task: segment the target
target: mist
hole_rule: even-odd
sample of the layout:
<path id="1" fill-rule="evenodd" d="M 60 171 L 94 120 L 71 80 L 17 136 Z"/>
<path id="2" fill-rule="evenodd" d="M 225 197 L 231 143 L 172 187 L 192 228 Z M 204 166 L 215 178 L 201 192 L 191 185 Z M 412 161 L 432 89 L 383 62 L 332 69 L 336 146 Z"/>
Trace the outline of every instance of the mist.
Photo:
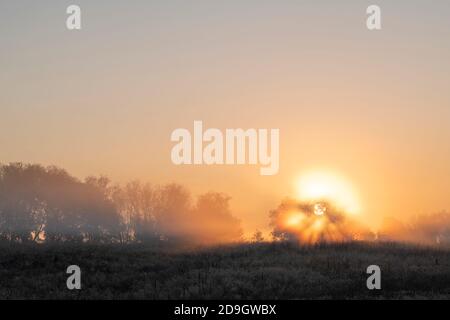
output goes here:
<path id="1" fill-rule="evenodd" d="M 405 222 L 403 222 L 393 217 L 386 217 L 383 222 L 378 235 L 378 239 L 385 241 L 391 241 L 411 243 L 416 243 L 428 245 L 450 245 L 450 213 L 445 211 L 435 213 L 417 215 Z"/>
<path id="2" fill-rule="evenodd" d="M 240 221 L 232 215 L 229 206 L 230 197 L 224 194 L 212 192 L 201 195 L 194 200 L 186 187 L 175 184 L 154 186 L 136 181 L 124 185 L 112 184 L 107 177 L 88 177 L 83 182 L 71 176 L 64 170 L 53 166 L 47 167 L 31 164 L 14 163 L 0 166 L 0 240 L 22 243 L 29 242 L 47 243 L 52 242 L 68 242 L 129 243 L 155 241 L 166 241 L 174 243 L 209 244 L 227 243 L 241 240 L 242 232 Z"/>
<path id="3" fill-rule="evenodd" d="M 159 185 L 134 181 L 122 185 L 113 183 L 105 176 L 90 176 L 83 180 L 76 179 L 63 169 L 53 166 L 46 167 L 35 164 L 12 163 L 0 166 L 0 240 L 18 243 L 86 242 L 101 243 L 131 243 L 162 242 L 188 245 L 213 245 L 245 242 L 241 222 L 232 212 L 230 205 L 231 197 L 226 194 L 212 191 L 193 197 L 187 188 L 175 183 Z M 268 220 L 271 230 L 271 241 L 289 241 L 302 244 L 330 243 L 356 241 L 373 241 L 404 242 L 440 246 L 450 244 L 450 214 L 446 212 L 418 215 L 405 223 L 389 216 L 378 230 L 373 230 L 327 200 L 301 201 L 287 198 L 269 213 Z M 254 240 L 262 241 L 262 235 L 255 232 Z"/>
<path id="4" fill-rule="evenodd" d="M 292 199 L 286 199 L 274 210 L 270 214 L 271 224 L 273 228 L 272 234 L 275 240 L 281 240 L 294 241 L 303 244 L 312 244 L 328 242 L 344 242 L 358 240 L 374 240 L 375 236 L 369 229 L 350 217 L 347 213 L 333 206 L 332 203 L 325 200 L 317 201 L 299 201 Z"/>
<path id="5" fill-rule="evenodd" d="M 436 246 L 450 246 L 450 213 L 444 211 L 437 213 L 417 215 L 406 223 L 390 216 L 386 216 L 379 230 L 373 230 L 369 227 L 344 210 L 338 208 L 326 200 L 316 201 L 299 201 L 292 199 L 285 199 L 277 208 L 270 213 L 270 222 L 273 229 L 272 234 L 274 240 L 283 241 L 291 241 L 301 244 L 334 243 L 356 241 L 396 242 Z"/>

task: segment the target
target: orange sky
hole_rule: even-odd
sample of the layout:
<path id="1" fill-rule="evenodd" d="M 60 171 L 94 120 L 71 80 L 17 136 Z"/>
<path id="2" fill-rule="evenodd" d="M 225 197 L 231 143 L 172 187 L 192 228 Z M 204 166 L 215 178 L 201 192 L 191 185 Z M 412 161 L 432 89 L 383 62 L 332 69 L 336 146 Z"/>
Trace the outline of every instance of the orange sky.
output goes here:
<path id="1" fill-rule="evenodd" d="M 332 1 L 228 1 L 220 4 L 202 0 L 188 4 L 182 1 L 126 4 L 118 1 L 99 2 L 79 1 L 83 16 L 83 29 L 77 33 L 65 30 L 65 7 L 70 3 L 45 1 L 38 2 L 4 3 L 0 12 L 0 59 L 2 66 L 0 77 L 0 162 L 20 161 L 59 165 L 79 177 L 102 173 L 119 182 L 138 179 L 155 183 L 178 182 L 187 185 L 195 194 L 211 190 L 227 192 L 233 197 L 232 206 L 248 232 L 256 228 L 267 229 L 268 211 L 276 207 L 283 197 L 296 194 L 296 178 L 312 170 L 332 171 L 345 177 L 355 189 L 361 204 L 360 217 L 374 229 L 385 214 L 406 218 L 412 215 L 450 208 L 450 59 L 450 6 L 448 1 L 435 1 L 431 7 L 426 1 L 378 1 L 383 13 L 383 30 L 370 33 L 365 26 L 365 3 L 358 1 L 339 3 Z M 259 166 L 174 166 L 170 159 L 170 133 L 177 128 L 192 128 L 193 120 L 202 120 L 205 127 L 228 128 L 280 128 L 280 170 L 277 176 L 259 176 Z"/>

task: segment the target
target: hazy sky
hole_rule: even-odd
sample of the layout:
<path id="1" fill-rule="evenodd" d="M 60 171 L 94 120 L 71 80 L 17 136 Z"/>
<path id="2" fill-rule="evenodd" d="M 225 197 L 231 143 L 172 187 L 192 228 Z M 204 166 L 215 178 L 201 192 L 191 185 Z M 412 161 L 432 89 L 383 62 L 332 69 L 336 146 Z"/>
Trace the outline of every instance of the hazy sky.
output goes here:
<path id="1" fill-rule="evenodd" d="M 0 162 L 24 161 L 59 165 L 78 177 L 102 173 L 119 182 L 138 179 L 155 183 L 176 182 L 184 184 L 196 193 L 212 190 L 227 192 L 233 197 L 232 206 L 248 230 L 267 227 L 269 209 L 275 208 L 284 196 L 294 195 L 297 176 L 315 169 L 336 172 L 346 177 L 357 191 L 361 204 L 361 216 L 372 225 L 379 223 L 383 215 L 407 216 L 450 208 L 450 1 L 302 1 L 298 0 L 218 1 L 12 1 L 0 0 Z M 170 133 L 177 128 L 192 128 L 193 120 L 203 120 L 204 126 L 222 128 L 280 128 L 280 170 L 277 176 L 259 176 L 259 166 L 187 166 L 175 167 L 170 160 Z M 65 26 L 66 6 L 77 3 L 82 8 L 82 31 L 68 31 Z M 382 31 L 368 31 L 365 24 L 366 7 L 377 3 L 382 9 Z"/>

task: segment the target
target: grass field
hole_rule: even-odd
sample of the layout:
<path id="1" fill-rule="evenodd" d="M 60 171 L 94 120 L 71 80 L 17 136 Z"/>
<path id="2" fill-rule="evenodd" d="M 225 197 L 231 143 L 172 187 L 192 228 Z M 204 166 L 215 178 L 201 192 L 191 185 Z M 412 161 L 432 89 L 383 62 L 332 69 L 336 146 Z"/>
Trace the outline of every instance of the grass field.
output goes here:
<path id="1" fill-rule="evenodd" d="M 202 249 L 177 250 L 167 245 L 68 245 L 0 245 L 0 299 L 337 299 L 400 299 L 405 298 L 450 299 L 450 249 L 435 249 L 391 243 L 354 243 L 301 247 L 285 243 L 257 243 Z M 382 274 L 382 289 L 378 291 L 369 291 L 366 286 L 366 267 L 372 264 L 380 266 Z M 80 266 L 82 273 L 82 290 L 69 291 L 66 286 L 66 268 L 73 264 Z"/>

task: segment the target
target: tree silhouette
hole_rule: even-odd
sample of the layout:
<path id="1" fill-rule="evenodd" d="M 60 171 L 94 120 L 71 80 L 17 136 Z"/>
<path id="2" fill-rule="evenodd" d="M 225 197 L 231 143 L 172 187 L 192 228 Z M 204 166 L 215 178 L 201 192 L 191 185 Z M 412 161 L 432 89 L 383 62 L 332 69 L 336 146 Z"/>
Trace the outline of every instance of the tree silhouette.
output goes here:
<path id="1" fill-rule="evenodd" d="M 115 208 L 114 204 L 106 197 L 101 188 L 91 184 L 81 182 L 71 176 L 64 170 L 54 167 L 44 167 L 37 165 L 26 165 L 18 163 L 0 167 L 0 235 L 2 239 L 19 242 L 46 240 L 47 241 L 114 241 L 119 235 L 121 224 L 120 217 Z"/>
<path id="2" fill-rule="evenodd" d="M 83 181 L 74 178 L 64 170 L 53 166 L 47 167 L 18 163 L 13 163 L 8 165 L 0 165 L 0 240 L 24 243 L 25 242 L 119 242 L 124 243 L 157 241 L 164 240 L 211 244 L 239 240 L 242 234 L 239 221 L 233 217 L 229 209 L 229 196 L 212 192 L 199 196 L 194 206 L 189 191 L 180 185 L 174 184 L 153 187 L 149 184 L 142 184 L 136 180 L 123 186 L 112 185 L 109 179 L 103 176 L 97 177 L 90 176 Z"/>

